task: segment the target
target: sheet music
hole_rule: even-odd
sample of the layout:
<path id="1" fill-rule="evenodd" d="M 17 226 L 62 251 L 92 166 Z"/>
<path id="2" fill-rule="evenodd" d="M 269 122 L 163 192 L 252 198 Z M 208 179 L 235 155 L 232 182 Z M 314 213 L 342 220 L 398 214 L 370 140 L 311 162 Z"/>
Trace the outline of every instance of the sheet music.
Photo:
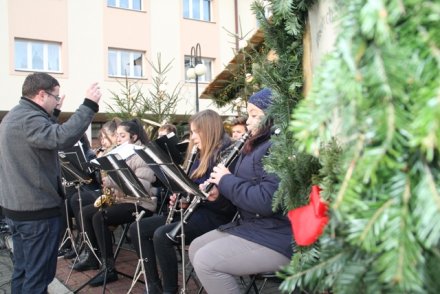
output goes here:
<path id="1" fill-rule="evenodd" d="M 122 191 L 125 195 L 141 198 L 147 198 L 151 197 L 142 184 L 131 169 L 126 163 L 119 155 L 115 154 L 109 154 L 109 155 L 97 159 L 101 164 L 103 168 Z"/>
<path id="2" fill-rule="evenodd" d="M 189 178 L 181 168 L 174 163 L 172 161 L 168 154 L 163 151 L 156 143 L 150 141 L 144 149 L 137 149 L 136 151 L 143 160 L 148 163 L 155 173 L 157 177 L 159 177 L 162 183 L 168 187 L 172 192 L 185 192 L 192 195 L 203 195 L 203 193 L 199 190 L 197 185 Z"/>
<path id="3" fill-rule="evenodd" d="M 106 156 L 113 154 L 114 155 L 118 155 L 121 159 L 126 160 L 132 156 L 136 154 L 135 151 L 137 149 L 142 149 L 143 147 L 138 145 L 126 143 L 125 143 L 118 146 L 106 154 Z M 94 159 L 90 161 L 91 163 L 96 165 L 100 165 L 99 161 L 96 159 Z"/>

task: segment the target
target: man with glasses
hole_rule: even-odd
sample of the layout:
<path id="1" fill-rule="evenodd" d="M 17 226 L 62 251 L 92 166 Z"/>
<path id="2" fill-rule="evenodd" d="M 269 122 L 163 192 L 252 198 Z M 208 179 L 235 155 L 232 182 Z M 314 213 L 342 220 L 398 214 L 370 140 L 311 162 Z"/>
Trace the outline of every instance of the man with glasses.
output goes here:
<path id="1" fill-rule="evenodd" d="M 11 285 L 11 293 L 47 293 L 48 286 L 55 277 L 61 220 L 61 208 L 64 194 L 61 182 L 60 167 L 58 159 L 58 150 L 62 150 L 73 146 L 85 132 L 99 108 L 98 104 L 101 96 L 98 84 L 93 84 L 86 90 L 86 98 L 73 115 L 63 124 L 56 123 L 51 117 L 52 113 L 61 107 L 64 96 L 59 97 L 60 85 L 56 79 L 45 73 L 35 73 L 27 76 L 22 87 L 22 96 L 19 102 L 4 118 L 0 125 L 0 205 L 12 232 L 14 260 L 14 267 Z"/>

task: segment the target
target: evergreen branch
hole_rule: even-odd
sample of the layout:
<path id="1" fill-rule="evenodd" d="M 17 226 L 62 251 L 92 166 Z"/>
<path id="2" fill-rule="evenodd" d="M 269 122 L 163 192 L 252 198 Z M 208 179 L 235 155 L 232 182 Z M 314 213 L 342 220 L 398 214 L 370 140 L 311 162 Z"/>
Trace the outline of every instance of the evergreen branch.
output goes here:
<path id="1" fill-rule="evenodd" d="M 312 274 L 320 270 L 325 269 L 327 265 L 331 264 L 343 258 L 343 256 L 347 253 L 342 252 L 324 261 L 320 262 L 313 266 L 305 270 L 303 270 L 285 278 L 286 281 L 289 281 L 296 280 L 308 274 Z"/>
<path id="2" fill-rule="evenodd" d="M 428 185 L 432 196 L 433 201 L 436 205 L 437 206 L 437 210 L 440 211 L 440 195 L 437 190 L 435 181 L 431 171 L 429 167 L 425 162 L 424 167 L 424 169 L 426 173 L 428 181 Z"/>
<path id="3" fill-rule="evenodd" d="M 403 198 L 403 202 L 404 206 L 403 211 L 404 212 L 401 218 L 402 227 L 406 227 L 407 223 L 406 222 L 406 218 L 407 220 L 409 210 L 408 208 L 409 204 L 410 192 L 410 179 L 407 178 L 405 185 L 404 193 Z M 402 277 L 404 276 L 403 273 L 405 262 L 404 263 L 405 255 L 404 246 L 400 246 L 399 249 L 399 253 L 398 264 L 396 272 L 393 280 L 399 283 L 403 280 Z"/>
<path id="4" fill-rule="evenodd" d="M 361 234 L 359 238 L 359 243 L 362 243 L 365 239 L 367 235 L 371 230 L 374 224 L 382 214 L 386 212 L 386 209 L 390 207 L 391 205 L 395 203 L 395 200 L 394 199 L 390 199 L 384 203 L 373 215 L 367 223 L 366 227 L 363 229 Z"/>
<path id="5" fill-rule="evenodd" d="M 342 202 L 350 180 L 354 171 L 356 164 L 360 157 L 362 152 L 365 139 L 365 136 L 362 134 L 360 134 L 358 143 L 356 147 L 354 157 L 349 166 L 346 173 L 340 189 L 335 200 L 333 207 L 333 209 L 337 210 Z"/>

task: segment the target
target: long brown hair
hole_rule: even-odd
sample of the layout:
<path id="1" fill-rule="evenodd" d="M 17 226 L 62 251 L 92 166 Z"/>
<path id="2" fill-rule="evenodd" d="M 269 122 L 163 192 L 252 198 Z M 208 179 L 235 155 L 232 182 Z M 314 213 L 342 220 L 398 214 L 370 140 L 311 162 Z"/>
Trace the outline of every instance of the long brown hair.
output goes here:
<path id="1" fill-rule="evenodd" d="M 120 118 L 119 118 L 116 117 L 112 119 L 103 124 L 99 132 L 98 138 L 100 139 L 103 138 L 107 139 L 109 142 L 113 142 L 110 137 L 113 136 L 116 132 L 117 128 L 122 121 Z"/>
<path id="2" fill-rule="evenodd" d="M 207 173 L 209 168 L 214 162 L 218 152 L 222 144 L 222 140 L 225 134 L 225 131 L 222 119 L 217 112 L 208 109 L 197 113 L 190 118 L 189 121 L 190 127 L 192 123 L 199 134 L 203 149 L 199 151 L 199 166 L 195 169 L 191 175 L 192 180 L 202 177 Z M 194 144 L 192 140 L 190 140 L 187 152 L 187 160 L 190 155 L 190 153 Z"/>

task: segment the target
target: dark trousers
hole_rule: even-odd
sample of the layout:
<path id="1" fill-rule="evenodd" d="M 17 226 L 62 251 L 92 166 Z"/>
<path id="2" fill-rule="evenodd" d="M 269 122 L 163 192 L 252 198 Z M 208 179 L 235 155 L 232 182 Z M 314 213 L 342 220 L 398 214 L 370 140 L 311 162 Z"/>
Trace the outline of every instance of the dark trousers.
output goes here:
<path id="1" fill-rule="evenodd" d="M 135 205 L 130 203 L 120 203 L 101 209 L 95 208 L 93 204 L 83 207 L 84 229 L 88 236 L 94 248 L 99 248 L 100 252 L 104 257 L 111 258 L 113 257 L 113 246 L 111 232 L 108 226 L 115 226 L 133 222 L 135 219 L 134 213 L 136 209 Z M 153 212 L 145 211 L 144 217 L 151 216 Z M 144 210 L 142 207 L 138 207 L 139 211 Z"/>
<path id="2" fill-rule="evenodd" d="M 15 221 L 7 218 L 6 220 L 12 232 L 13 248 L 13 256 L 14 266 L 11 285 L 11 293 L 47 293 L 48 286 L 55 277 L 57 261 L 57 253 L 59 241 L 59 235 L 61 224 L 61 217 L 52 217 L 54 218 L 30 221 Z"/>
<path id="3" fill-rule="evenodd" d="M 176 243 L 169 239 L 166 234 L 174 228 L 177 222 L 165 225 L 166 216 L 155 216 L 141 220 L 139 224 L 142 254 L 142 257 L 148 261 L 145 263 L 146 275 L 149 283 L 161 283 L 158 272 L 157 263 L 159 264 L 162 274 L 162 284 L 164 292 L 176 293 L 178 290 L 178 261 L 176 253 Z M 190 244 L 192 240 L 205 233 L 215 228 L 211 226 L 200 226 L 196 224 L 197 220 L 197 214 L 195 214 L 184 227 L 185 237 L 185 243 Z M 139 257 L 138 235 L 136 223 L 133 223 L 130 227 L 130 235 L 134 247 Z M 176 220 L 180 216 L 176 214 Z"/>

